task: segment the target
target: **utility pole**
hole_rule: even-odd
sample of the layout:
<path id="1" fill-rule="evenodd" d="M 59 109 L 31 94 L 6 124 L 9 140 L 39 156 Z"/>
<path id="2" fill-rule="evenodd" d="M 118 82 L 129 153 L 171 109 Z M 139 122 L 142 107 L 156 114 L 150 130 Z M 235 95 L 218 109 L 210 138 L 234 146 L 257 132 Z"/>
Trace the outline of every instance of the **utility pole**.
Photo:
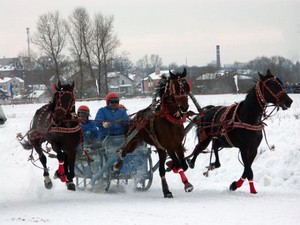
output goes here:
<path id="1" fill-rule="evenodd" d="M 30 49 L 30 35 L 29 37 L 30 32 L 30 28 L 28 26 L 26 29 L 27 35 L 27 40 L 28 48 L 28 52 L 29 62 L 31 58 Z"/>

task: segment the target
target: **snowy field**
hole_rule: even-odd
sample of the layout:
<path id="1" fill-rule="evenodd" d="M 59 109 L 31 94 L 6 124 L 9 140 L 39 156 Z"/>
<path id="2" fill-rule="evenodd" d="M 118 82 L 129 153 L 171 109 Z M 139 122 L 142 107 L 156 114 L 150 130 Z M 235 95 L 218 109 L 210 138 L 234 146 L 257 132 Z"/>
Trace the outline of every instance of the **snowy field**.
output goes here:
<path id="1" fill-rule="evenodd" d="M 53 180 L 54 184 L 52 190 L 45 190 L 43 182 L 42 170 L 34 166 L 27 160 L 30 153 L 22 148 L 15 137 L 18 132 L 26 133 L 35 112 L 43 104 L 9 105 L 2 106 L 8 120 L 5 124 L 0 126 L 1 159 L 0 170 L 0 225 L 51 224 L 55 225 L 78 224 L 98 225 L 102 224 L 111 225 L 175 225 L 194 225 L 198 224 L 231 225 L 263 225 L 267 224 L 278 225 L 295 225 L 300 223 L 300 141 L 299 137 L 300 123 L 300 95 L 290 95 L 293 100 L 292 107 L 285 111 L 280 110 L 272 117 L 267 120 L 266 132 L 268 144 L 276 146 L 274 151 L 269 150 L 264 138 L 258 150 L 258 154 L 253 164 L 254 179 L 258 193 L 254 195 L 249 193 L 248 181 L 235 192 L 228 191 L 231 182 L 240 178 L 243 168 L 239 161 L 238 149 L 225 149 L 220 152 L 221 168 L 210 172 L 209 178 L 202 175 L 209 162 L 209 154 L 200 155 L 193 170 L 189 169 L 186 174 L 190 181 L 194 186 L 194 191 L 190 193 L 185 193 L 178 174 L 168 173 L 167 178 L 170 189 L 174 194 L 174 199 L 163 199 L 158 171 L 155 172 L 152 187 L 146 192 L 134 192 L 131 183 L 121 188 L 112 187 L 107 193 L 97 193 L 79 190 L 75 192 L 67 191 L 65 185 L 57 180 Z M 201 106 L 212 104 L 219 105 L 228 105 L 244 99 L 245 95 L 214 95 L 196 96 Z M 128 108 L 128 114 L 133 113 L 151 104 L 151 98 L 140 98 L 138 99 L 124 99 L 120 101 Z M 93 102 L 77 102 L 76 106 L 86 103 L 91 109 L 91 114 L 93 119 L 99 107 L 105 105 L 103 100 Z M 195 143 L 194 131 L 190 131 L 186 142 L 187 154 L 191 153 Z M 48 164 L 52 176 L 57 167 L 57 161 L 49 158 Z M 153 162 L 157 162 L 157 155 L 152 153 Z M 195 107 L 191 104 L 191 108 L 195 111 Z"/>

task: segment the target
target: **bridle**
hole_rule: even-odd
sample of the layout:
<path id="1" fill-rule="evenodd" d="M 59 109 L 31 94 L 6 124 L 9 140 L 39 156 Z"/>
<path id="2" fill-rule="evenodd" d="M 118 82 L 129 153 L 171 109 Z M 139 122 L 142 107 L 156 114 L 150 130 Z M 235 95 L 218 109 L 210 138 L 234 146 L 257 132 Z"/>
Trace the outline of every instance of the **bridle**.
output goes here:
<path id="1" fill-rule="evenodd" d="M 185 78 L 179 78 L 177 79 L 172 79 L 166 84 L 164 93 L 168 96 L 169 95 L 172 99 L 172 103 L 176 105 L 176 106 L 180 111 L 180 101 L 183 99 L 187 98 L 190 91 L 190 88 Z M 185 85 L 188 85 L 188 90 L 185 90 Z M 179 86 L 179 90 L 176 90 L 176 83 L 178 88 Z"/>
<path id="2" fill-rule="evenodd" d="M 188 97 L 190 90 L 189 86 L 188 86 L 188 90 L 185 90 L 185 85 L 188 85 L 188 84 L 184 78 L 179 78 L 177 79 L 172 79 L 165 85 L 164 92 L 161 99 L 162 103 L 161 106 L 161 110 L 166 119 L 171 122 L 177 124 L 183 124 L 186 120 L 186 112 L 183 112 L 181 106 L 181 101 Z M 165 106 L 169 106 L 172 105 L 176 108 L 176 112 L 172 115 L 169 113 L 171 113 L 168 107 Z"/>
<path id="3" fill-rule="evenodd" d="M 71 110 L 75 103 L 75 98 L 74 93 L 73 91 L 69 91 L 61 90 L 63 91 L 58 91 L 54 94 L 57 95 L 57 100 L 56 98 L 53 112 L 54 114 L 57 110 L 61 110 L 64 114 L 64 116 L 65 116 L 72 111 Z M 69 102 L 67 106 L 68 107 L 63 107 L 62 98 L 66 95 L 70 95 L 71 100 Z"/>
<path id="4" fill-rule="evenodd" d="M 282 84 L 275 78 L 277 77 L 272 77 L 262 81 L 261 79 L 260 81 L 256 83 L 255 89 L 256 95 L 259 101 L 258 102 L 263 110 L 268 103 L 265 98 L 265 91 L 266 91 L 274 98 L 276 107 L 279 107 L 279 100 L 282 95 L 285 94 L 284 88 Z M 266 82 L 274 82 L 278 84 L 281 88 L 281 91 L 275 93 L 267 86 Z"/>

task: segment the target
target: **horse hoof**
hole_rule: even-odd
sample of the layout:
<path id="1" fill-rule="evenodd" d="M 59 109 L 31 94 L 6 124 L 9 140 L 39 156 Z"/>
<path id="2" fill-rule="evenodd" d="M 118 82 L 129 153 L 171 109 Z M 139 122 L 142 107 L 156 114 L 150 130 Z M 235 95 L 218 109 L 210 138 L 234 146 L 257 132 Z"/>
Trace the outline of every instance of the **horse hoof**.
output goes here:
<path id="1" fill-rule="evenodd" d="M 185 191 L 186 192 L 192 192 L 194 188 L 193 185 L 187 182 L 185 185 L 185 189 L 184 187 Z"/>
<path id="2" fill-rule="evenodd" d="M 51 179 L 49 182 L 44 181 L 45 188 L 47 189 L 51 189 L 53 186 Z"/>
<path id="3" fill-rule="evenodd" d="M 194 169 L 194 165 L 195 167 L 194 163 L 191 162 L 191 160 L 187 160 L 187 162 L 189 166 L 189 168 Z"/>
<path id="4" fill-rule="evenodd" d="M 55 171 L 54 176 L 53 174 L 53 179 L 62 179 L 60 178 L 64 175 L 63 174 L 59 174 L 58 171 Z"/>
<path id="5" fill-rule="evenodd" d="M 230 186 L 230 188 L 229 186 L 230 191 L 235 191 L 237 188 L 235 180 Z"/>
<path id="6" fill-rule="evenodd" d="M 164 194 L 164 198 L 173 198 L 173 196 L 171 192 L 168 192 Z"/>
<path id="7" fill-rule="evenodd" d="M 74 183 L 72 182 L 67 182 L 66 185 L 67 185 L 67 189 L 72 191 L 76 191 L 76 187 Z"/>
<path id="8" fill-rule="evenodd" d="M 209 171 L 205 171 L 207 172 L 203 172 L 203 176 L 208 177 L 209 175 Z"/>
<path id="9" fill-rule="evenodd" d="M 118 162 L 117 162 L 113 165 L 112 170 L 115 172 L 121 171 L 120 170 L 122 163 Z"/>
<path id="10" fill-rule="evenodd" d="M 118 166 L 117 165 L 113 165 L 112 170 L 114 172 L 118 172 L 119 170 Z"/>

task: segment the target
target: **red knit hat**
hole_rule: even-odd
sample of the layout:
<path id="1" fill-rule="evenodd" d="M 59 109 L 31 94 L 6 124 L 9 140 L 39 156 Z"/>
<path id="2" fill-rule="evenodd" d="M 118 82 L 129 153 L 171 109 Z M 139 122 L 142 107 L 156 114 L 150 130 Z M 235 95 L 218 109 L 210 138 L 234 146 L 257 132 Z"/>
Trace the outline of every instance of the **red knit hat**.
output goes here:
<path id="1" fill-rule="evenodd" d="M 80 112 L 85 113 L 89 116 L 90 115 L 90 111 L 89 107 L 85 105 L 81 105 L 78 109 L 77 111 L 78 115 Z"/>
<path id="2" fill-rule="evenodd" d="M 126 109 L 126 108 L 123 104 L 119 104 L 119 108 L 123 108 Z"/>
<path id="3" fill-rule="evenodd" d="M 119 99 L 119 95 L 118 94 L 114 92 L 111 92 L 107 94 L 106 97 L 106 103 L 108 106 L 108 101 L 111 99 Z"/>

